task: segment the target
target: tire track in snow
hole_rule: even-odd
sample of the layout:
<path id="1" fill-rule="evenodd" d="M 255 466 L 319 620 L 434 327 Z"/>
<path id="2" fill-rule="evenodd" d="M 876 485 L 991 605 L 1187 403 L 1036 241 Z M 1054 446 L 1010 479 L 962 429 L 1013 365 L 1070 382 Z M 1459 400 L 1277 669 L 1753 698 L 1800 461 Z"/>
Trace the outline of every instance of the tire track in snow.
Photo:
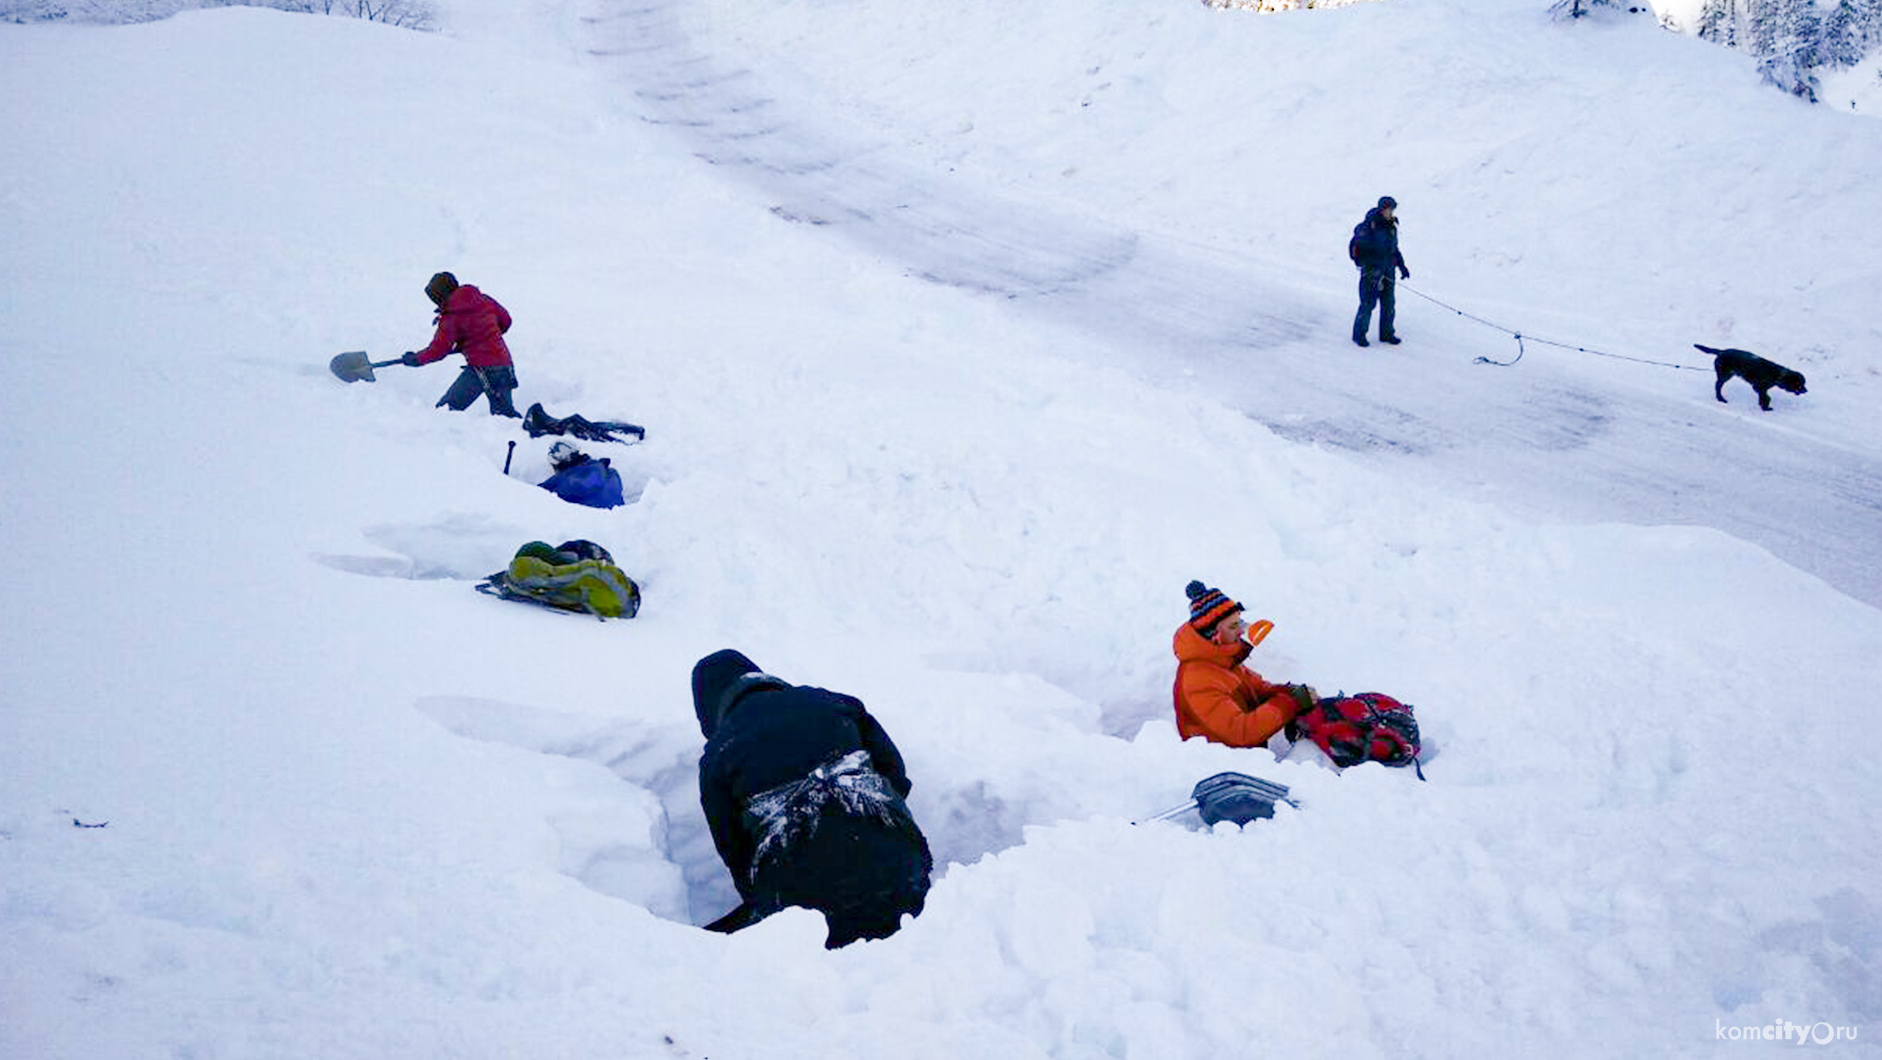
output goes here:
<path id="1" fill-rule="evenodd" d="M 924 279 L 1011 300 L 1014 306 L 1102 336 L 1104 356 L 1131 358 L 1129 367 L 1155 379 L 1179 372 L 1289 439 L 1339 448 L 1433 490 L 1495 500 L 1543 518 L 1710 526 L 1757 544 L 1863 602 L 1882 607 L 1882 457 L 1713 411 L 1708 379 L 1692 388 L 1703 409 L 1626 387 L 1594 389 L 1544 363 L 1504 376 L 1494 388 L 1463 376 L 1473 355 L 1502 355 L 1502 340 L 1438 319 L 1404 348 L 1358 351 L 1345 342 L 1351 310 L 1350 282 L 1334 295 L 1281 266 L 1119 226 L 1067 202 L 997 194 L 900 156 L 895 145 L 818 115 L 815 102 L 779 100 L 764 81 L 690 20 L 703 17 L 682 0 L 588 0 L 581 20 L 590 55 L 626 89 L 643 120 L 673 129 L 703 162 L 737 173 L 767 197 L 780 220 L 821 226 Z"/>

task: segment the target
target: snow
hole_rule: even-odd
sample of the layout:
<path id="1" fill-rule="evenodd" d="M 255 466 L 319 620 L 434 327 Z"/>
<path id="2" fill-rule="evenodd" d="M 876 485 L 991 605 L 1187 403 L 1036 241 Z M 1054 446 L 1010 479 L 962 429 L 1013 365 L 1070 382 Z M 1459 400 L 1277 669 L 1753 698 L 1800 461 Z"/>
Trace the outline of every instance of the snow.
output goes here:
<path id="1" fill-rule="evenodd" d="M 1264 17 L 1173 0 L 1003 2 L 448 0 L 436 34 L 256 9 L 203 10 L 137 26 L 0 25 L 0 308 L 10 405 L 0 526 L 16 557 L 0 674 L 0 1057 L 1072 1057 L 1740 1055 L 1796 1046 L 1796 1028 L 1853 1029 L 1835 1053 L 1873 1056 L 1882 1018 L 1882 870 L 1867 731 L 1882 649 L 1874 253 L 1867 240 L 1879 127 L 1763 89 L 1743 58 L 1624 18 L 1554 23 L 1530 0 L 1372 4 Z M 792 910 L 731 938 L 697 930 L 734 903 L 697 808 L 690 663 L 731 645 L 782 677 L 863 697 L 908 757 L 914 809 L 942 866 L 925 912 L 893 938 L 826 953 L 817 917 Z M 1176 741 L 1168 645 L 1196 577 L 1276 623 L 1253 662 L 1271 678 L 1394 694 L 1418 707 L 1431 778 Z M 429 337 L 424 280 L 447 267 L 512 310 L 521 403 L 646 425 L 644 444 L 605 447 L 635 503 L 599 512 L 542 492 L 547 446 L 488 416 L 431 410 L 451 371 L 384 368 L 374 384 L 335 381 L 326 360 L 362 348 L 381 361 Z M 1573 345 L 1704 369 L 1691 343 L 1746 346 L 1808 373 L 1811 392 L 1760 413 L 1742 382 L 1715 403 L 1709 375 L 1532 344 L 1514 368 L 1511 336 L 1400 292 L 1401 348 L 1352 348 L 1345 232 L 1382 192 L 1399 198 L 1413 287 L 1475 316 Z M 559 617 L 470 591 L 528 539 L 604 543 L 646 594 L 630 623 Z M 1289 784 L 1303 806 L 1247 828 L 1135 824 L 1225 768 Z"/>

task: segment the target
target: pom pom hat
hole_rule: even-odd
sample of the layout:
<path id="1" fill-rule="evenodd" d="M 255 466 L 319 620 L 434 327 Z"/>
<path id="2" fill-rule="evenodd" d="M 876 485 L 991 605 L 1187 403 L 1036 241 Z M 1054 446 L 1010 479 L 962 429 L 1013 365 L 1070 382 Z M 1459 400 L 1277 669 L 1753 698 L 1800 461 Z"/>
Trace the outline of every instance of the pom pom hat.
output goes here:
<path id="1" fill-rule="evenodd" d="M 1206 587 L 1200 580 L 1192 580 L 1186 587 L 1186 593 L 1190 601 L 1190 623 L 1200 634 L 1209 635 L 1221 620 L 1244 609 L 1242 605 L 1229 598 L 1218 589 Z"/>

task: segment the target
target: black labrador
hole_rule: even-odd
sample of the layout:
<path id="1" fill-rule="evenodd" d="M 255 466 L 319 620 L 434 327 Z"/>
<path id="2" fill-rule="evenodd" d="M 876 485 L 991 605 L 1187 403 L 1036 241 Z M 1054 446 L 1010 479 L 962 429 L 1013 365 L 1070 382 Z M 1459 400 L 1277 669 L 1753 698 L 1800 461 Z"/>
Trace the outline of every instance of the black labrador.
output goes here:
<path id="1" fill-rule="evenodd" d="M 1799 395 L 1806 393 L 1805 377 L 1800 373 L 1747 351 L 1735 349 L 1720 349 L 1694 344 L 1696 349 L 1715 356 L 1715 395 L 1720 403 L 1728 402 L 1721 391 L 1725 383 L 1735 376 L 1742 378 L 1756 390 L 1761 409 L 1768 411 L 1772 408 L 1769 397 L 1769 390 L 1774 387 Z"/>

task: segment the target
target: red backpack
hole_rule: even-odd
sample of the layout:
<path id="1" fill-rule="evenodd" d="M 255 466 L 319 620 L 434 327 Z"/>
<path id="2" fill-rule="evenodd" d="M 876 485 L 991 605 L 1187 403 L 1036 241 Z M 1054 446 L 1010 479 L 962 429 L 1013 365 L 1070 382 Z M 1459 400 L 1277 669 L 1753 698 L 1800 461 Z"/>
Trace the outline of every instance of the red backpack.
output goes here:
<path id="1" fill-rule="evenodd" d="M 1368 692 L 1349 696 L 1344 694 L 1322 698 L 1311 708 L 1298 715 L 1292 724 L 1298 734 L 1313 741 L 1341 768 L 1375 760 L 1389 766 L 1412 766 L 1423 780 L 1419 766 L 1420 738 L 1412 707 L 1382 693 Z"/>

